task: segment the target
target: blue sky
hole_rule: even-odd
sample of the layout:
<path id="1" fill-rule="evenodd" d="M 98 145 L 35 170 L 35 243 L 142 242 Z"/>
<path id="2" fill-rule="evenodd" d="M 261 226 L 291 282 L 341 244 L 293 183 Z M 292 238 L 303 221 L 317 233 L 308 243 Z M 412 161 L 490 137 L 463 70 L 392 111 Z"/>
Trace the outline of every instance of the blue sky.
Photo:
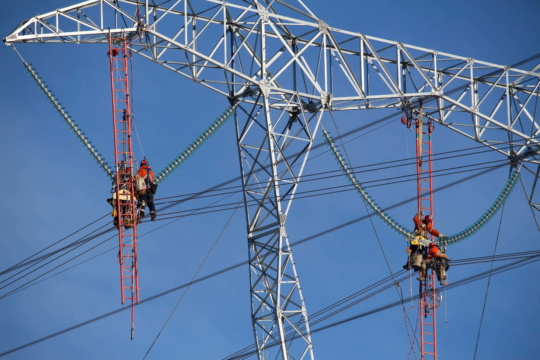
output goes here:
<path id="1" fill-rule="evenodd" d="M 120 304 L 117 239 L 111 231 L 10 285 L 14 271 L 0 277 L 1 357 L 8 359 L 142 359 L 163 328 L 147 359 L 221 359 L 253 343 L 250 308 L 248 268 L 246 264 L 221 272 L 248 259 L 244 216 L 242 208 L 231 210 L 141 224 L 139 245 L 141 304 L 136 307 L 135 341 L 130 341 L 130 306 Z M 70 131 L 27 73 L 15 52 L 6 46 L 0 47 L 0 124 L 0 151 L 4 172 L 0 272 L 98 219 L 97 223 L 59 244 L 68 245 L 98 227 L 110 228 L 109 180 Z M 502 1 L 401 1 L 355 2 L 342 0 L 304 2 L 318 17 L 335 27 L 507 66 L 540 52 L 538 19 L 540 3 L 534 0 Z M 312 314 L 390 275 L 386 260 L 394 273 L 400 270 L 405 260 L 405 241 L 375 218 L 370 220 L 354 221 L 367 215 L 362 201 L 354 191 L 295 200 L 286 227 L 293 249 L 308 311 Z M 540 289 L 533 282 L 540 265 L 535 263 L 493 276 L 488 284 L 487 278 L 445 291 L 438 313 L 438 342 L 440 359 L 472 359 L 477 345 L 477 359 L 527 359 L 539 354 Z M 139 138 L 136 142 L 137 159 L 145 155 L 157 173 L 228 106 L 226 99 L 137 57 L 133 64 L 134 107 Z M 20 45 L 16 47 L 35 68 L 98 149 L 112 163 L 112 136 L 107 48 L 99 45 Z M 403 307 L 397 306 L 313 333 L 316 359 L 408 359 L 409 345 Z M 179 211 L 242 200 L 239 193 L 190 201 L 160 212 L 172 197 L 202 191 L 235 178 L 229 186 L 239 186 L 239 169 L 233 122 L 229 120 L 202 148 L 159 186 L 157 213 Z M 513 252 L 539 250 L 540 245 L 537 227 L 519 184 L 507 202 L 499 233 L 500 213 L 476 236 L 448 248 L 450 258 L 459 259 L 493 255 Z M 503 187 L 509 169 L 505 168 L 460 183 L 435 195 L 436 227 L 444 234 L 457 233 L 481 216 Z M 393 121 L 346 144 L 353 166 L 400 160 L 414 155 L 414 136 L 399 123 L 400 113 Z M 0 4 L 0 35 L 4 38 L 23 19 L 74 3 L 69 0 L 22 0 Z M 315 329 L 369 312 L 400 300 L 393 287 L 311 328 Z M 389 207 L 415 196 L 415 183 L 401 183 L 369 189 L 379 204 Z M 440 153 L 479 146 L 438 125 L 434 135 L 434 153 Z M 340 170 L 325 145 L 314 150 L 305 173 L 310 174 Z M 499 154 L 485 153 L 435 162 L 435 168 L 448 168 L 502 159 Z M 490 263 L 452 267 L 448 274 L 450 283 L 456 283 L 490 269 Z M 360 112 L 335 116 L 341 133 L 360 127 L 371 117 Z M 411 202 L 388 211 L 401 223 L 411 226 L 416 203 Z M 300 191 L 348 184 L 345 178 L 338 176 L 303 184 Z M 414 172 L 413 166 L 369 173 L 360 181 L 405 175 Z M 57 275 L 9 296 L 2 296 L 56 266 L 60 266 L 45 276 Z M 418 291 L 415 277 L 400 286 L 406 298 Z M 169 292 L 191 281 L 204 261 L 198 277 L 218 274 L 179 291 Z M 435 179 L 436 189 L 467 176 L 457 175 Z M 416 319 L 416 302 L 407 301 L 405 307 L 412 319 Z M 478 345 L 477 339 L 484 303 L 485 307 Z M 179 305 L 166 326 L 162 328 L 179 300 Z M 60 264 L 85 251 L 80 257 L 64 265 Z M 332 122 L 323 125 L 335 134 Z M 103 245 L 89 249 L 110 237 Z"/>

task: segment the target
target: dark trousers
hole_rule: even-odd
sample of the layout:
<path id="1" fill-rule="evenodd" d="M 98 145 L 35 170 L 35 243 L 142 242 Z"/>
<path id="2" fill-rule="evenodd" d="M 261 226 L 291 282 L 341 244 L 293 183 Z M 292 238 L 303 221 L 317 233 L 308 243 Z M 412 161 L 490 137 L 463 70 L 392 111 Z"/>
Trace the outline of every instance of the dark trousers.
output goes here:
<path id="1" fill-rule="evenodd" d="M 151 214 L 156 212 L 155 210 L 154 199 L 154 195 L 150 190 L 146 190 L 146 192 L 141 196 L 139 196 L 140 208 L 144 213 L 144 211 L 147 204 Z"/>
<path id="2" fill-rule="evenodd" d="M 151 214 L 157 212 L 155 211 L 154 198 L 154 194 L 149 190 L 147 190 L 146 193 L 146 202 L 150 211 Z"/>

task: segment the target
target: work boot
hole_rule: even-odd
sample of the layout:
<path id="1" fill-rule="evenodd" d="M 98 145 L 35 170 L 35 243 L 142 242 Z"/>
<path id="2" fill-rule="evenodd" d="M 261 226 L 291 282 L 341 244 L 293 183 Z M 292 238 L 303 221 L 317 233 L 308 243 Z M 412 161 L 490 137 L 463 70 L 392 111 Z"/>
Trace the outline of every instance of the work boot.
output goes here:
<path id="1" fill-rule="evenodd" d="M 150 216 L 151 214 L 151 221 L 155 221 L 156 217 L 156 213 L 155 211 L 151 211 Z"/>
<path id="2" fill-rule="evenodd" d="M 425 277 L 421 276 L 416 279 L 420 281 L 424 281 L 427 279 Z"/>
<path id="3" fill-rule="evenodd" d="M 145 215 L 144 210 L 139 210 L 137 216 L 137 223 L 142 223 L 143 219 Z"/>

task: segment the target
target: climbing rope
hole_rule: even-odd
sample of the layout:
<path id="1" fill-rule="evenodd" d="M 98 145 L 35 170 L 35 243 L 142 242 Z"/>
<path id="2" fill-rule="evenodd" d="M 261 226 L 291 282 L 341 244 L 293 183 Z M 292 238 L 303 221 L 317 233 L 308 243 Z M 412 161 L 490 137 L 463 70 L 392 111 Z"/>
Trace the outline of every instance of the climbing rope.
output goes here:
<path id="1" fill-rule="evenodd" d="M 489 208 L 478 220 L 464 230 L 453 235 L 439 238 L 439 244 L 445 247 L 448 245 L 461 241 L 470 236 L 482 228 L 497 212 L 504 203 L 512 191 L 519 177 L 519 170 L 513 169 L 503 189 Z M 327 131 L 323 130 L 323 133 L 333 153 L 342 169 L 351 182 L 355 187 L 364 200 L 383 221 L 395 231 L 406 238 L 409 239 L 414 237 L 413 233 L 409 232 L 406 228 L 398 223 L 381 209 L 378 205 L 361 186 L 354 174 L 349 168 L 334 143 L 330 135 Z"/>
<path id="2" fill-rule="evenodd" d="M 201 145 L 222 125 L 231 115 L 237 105 L 233 105 L 229 107 L 205 130 L 197 138 L 170 163 L 160 172 L 156 179 L 156 183 L 158 183 L 173 172 L 181 163 L 192 155 L 198 148 Z"/>

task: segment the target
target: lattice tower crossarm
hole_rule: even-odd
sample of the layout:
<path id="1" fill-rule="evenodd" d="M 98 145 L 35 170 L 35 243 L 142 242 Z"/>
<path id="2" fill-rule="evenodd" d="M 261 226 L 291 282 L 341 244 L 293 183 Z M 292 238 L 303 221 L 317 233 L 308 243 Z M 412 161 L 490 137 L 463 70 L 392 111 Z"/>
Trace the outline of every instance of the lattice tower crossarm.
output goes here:
<path id="1" fill-rule="evenodd" d="M 414 103 L 423 97 L 426 114 L 440 114 L 436 121 L 509 156 L 511 151 L 497 143 L 495 134 L 502 128 L 515 138 L 512 151 L 517 155 L 524 154 L 528 147 L 537 148 L 539 129 L 534 108 L 539 95 L 540 67 L 526 70 L 495 64 L 330 27 L 310 12 L 301 2 L 289 1 L 289 8 L 277 2 L 269 9 L 262 1 L 178 1 L 157 6 L 148 1 L 122 0 L 90 0 L 23 21 L 4 41 L 8 45 L 20 42 L 106 43 L 108 33 L 133 33 L 132 51 L 220 93 L 229 97 L 231 86 L 231 75 L 235 76 L 236 96 L 247 96 L 265 80 L 267 87 L 290 94 L 295 91 L 291 80 L 293 69 L 307 81 L 309 90 L 295 89 L 304 98 L 320 104 L 325 103 L 335 110 L 400 107 L 407 103 Z M 285 107 L 288 96 L 280 94 L 269 103 L 273 107 Z M 257 51 L 262 38 L 267 46 L 265 60 Z M 233 47 L 235 63 L 245 63 L 243 68 L 233 67 L 230 51 Z M 256 33 L 263 21 L 268 23 L 263 32 Z M 471 115 L 462 118 L 456 116 L 464 111 Z M 524 129 L 531 129 L 530 135 L 520 130 L 525 123 Z M 332 88 L 330 81 L 341 85 Z M 231 32 L 236 35 L 233 40 L 228 36 Z"/>
<path id="2" fill-rule="evenodd" d="M 19 43 L 106 43 L 108 34 L 125 32 L 132 35 L 131 51 L 223 95 L 252 102 L 261 89 L 273 90 L 268 105 L 273 108 L 285 108 L 292 94 L 297 94 L 310 108 L 325 107 L 331 110 L 349 110 L 383 108 L 395 108 L 422 103 L 427 117 L 516 161 L 535 166 L 528 171 L 537 179 L 540 160 L 540 126 L 538 122 L 540 87 L 540 64 L 523 69 L 500 65 L 378 38 L 329 26 L 315 16 L 301 1 L 275 2 L 269 8 L 266 1 L 174 1 L 157 5 L 147 0 L 89 0 L 23 21 L 4 41 L 8 45 Z M 266 44 L 266 57 L 262 60 L 259 49 L 262 42 Z M 540 203 L 531 196 L 540 193 L 532 188 L 529 203 Z M 302 79 L 306 87 L 296 87 L 294 78 Z M 531 65 L 537 58 L 522 62 L 521 66 Z"/>

